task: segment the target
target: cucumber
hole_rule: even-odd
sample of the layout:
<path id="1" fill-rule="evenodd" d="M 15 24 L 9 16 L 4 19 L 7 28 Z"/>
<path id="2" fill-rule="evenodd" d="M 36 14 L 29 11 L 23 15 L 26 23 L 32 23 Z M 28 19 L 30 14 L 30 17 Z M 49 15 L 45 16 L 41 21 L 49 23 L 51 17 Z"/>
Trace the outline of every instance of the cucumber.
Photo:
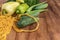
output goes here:
<path id="1" fill-rule="evenodd" d="M 31 24 L 36 22 L 31 18 L 27 16 L 22 16 L 18 22 L 17 21 L 17 26 L 18 28 L 22 28 L 26 27 L 26 26 Z M 38 16 L 40 11 L 41 12 L 46 11 L 44 10 L 34 10 L 36 11 L 31 11 L 30 10 L 29 15 L 33 16 L 38 20 L 39 20 Z M 28 14 L 27 12 L 26 14 Z"/>

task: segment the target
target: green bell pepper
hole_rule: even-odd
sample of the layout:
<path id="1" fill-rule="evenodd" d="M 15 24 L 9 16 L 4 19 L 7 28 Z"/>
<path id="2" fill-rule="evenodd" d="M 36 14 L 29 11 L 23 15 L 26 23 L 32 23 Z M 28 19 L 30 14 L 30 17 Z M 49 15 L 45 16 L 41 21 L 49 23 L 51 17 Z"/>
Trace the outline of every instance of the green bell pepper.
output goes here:
<path id="1" fill-rule="evenodd" d="M 19 14 L 24 14 L 27 10 L 29 7 L 26 3 L 19 5 L 16 10 L 16 13 Z"/>

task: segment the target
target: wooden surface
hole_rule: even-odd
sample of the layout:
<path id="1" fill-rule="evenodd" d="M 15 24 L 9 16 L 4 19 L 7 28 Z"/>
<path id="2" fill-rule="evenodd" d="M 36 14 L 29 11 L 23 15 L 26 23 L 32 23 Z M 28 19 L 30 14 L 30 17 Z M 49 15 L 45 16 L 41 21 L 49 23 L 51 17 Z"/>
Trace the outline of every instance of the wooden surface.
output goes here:
<path id="1" fill-rule="evenodd" d="M 48 3 L 49 4 L 48 11 L 40 14 L 39 16 L 40 20 L 39 23 L 40 21 L 40 27 L 36 32 L 28 33 L 17 33 L 12 29 L 11 33 L 7 36 L 7 40 L 60 40 L 60 0 L 46 0 Z M 0 0 L 0 4 L 1 2 L 3 0 Z M 41 0 L 43 1 L 45 0 Z"/>

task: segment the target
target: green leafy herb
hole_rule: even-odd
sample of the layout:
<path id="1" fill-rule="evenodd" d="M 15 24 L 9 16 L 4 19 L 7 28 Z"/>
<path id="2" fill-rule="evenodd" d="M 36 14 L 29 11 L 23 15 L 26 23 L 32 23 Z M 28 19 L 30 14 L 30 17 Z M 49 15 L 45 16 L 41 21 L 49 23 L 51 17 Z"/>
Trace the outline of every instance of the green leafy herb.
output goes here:
<path id="1" fill-rule="evenodd" d="M 46 2 L 42 2 L 42 3 L 37 4 L 30 7 L 27 11 L 28 12 L 32 11 L 33 10 L 39 10 L 47 8 L 48 4 Z"/>
<path id="2" fill-rule="evenodd" d="M 37 17 L 39 14 L 40 13 L 47 10 L 44 9 L 40 9 L 42 10 L 36 10 L 28 12 L 26 13 L 29 14 L 32 16 L 33 16 Z"/>
<path id="3" fill-rule="evenodd" d="M 35 10 L 44 9 L 48 7 L 48 4 L 46 3 L 41 3 L 41 4 L 33 8 Z"/>
<path id="4" fill-rule="evenodd" d="M 25 2 L 26 3 L 30 6 L 32 6 L 39 3 L 39 0 L 24 0 Z"/>

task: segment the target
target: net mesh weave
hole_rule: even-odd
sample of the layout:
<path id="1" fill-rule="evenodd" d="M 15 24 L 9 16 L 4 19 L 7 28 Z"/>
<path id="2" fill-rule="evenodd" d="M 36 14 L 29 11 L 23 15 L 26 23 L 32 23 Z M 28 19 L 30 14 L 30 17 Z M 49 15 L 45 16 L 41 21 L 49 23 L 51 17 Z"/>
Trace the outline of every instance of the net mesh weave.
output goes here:
<path id="1" fill-rule="evenodd" d="M 8 16 L 5 16 L 1 15 L 0 18 L 0 40 L 6 40 L 6 36 L 10 33 L 13 23 L 13 19 L 14 20 L 11 16 L 6 17 Z"/>

